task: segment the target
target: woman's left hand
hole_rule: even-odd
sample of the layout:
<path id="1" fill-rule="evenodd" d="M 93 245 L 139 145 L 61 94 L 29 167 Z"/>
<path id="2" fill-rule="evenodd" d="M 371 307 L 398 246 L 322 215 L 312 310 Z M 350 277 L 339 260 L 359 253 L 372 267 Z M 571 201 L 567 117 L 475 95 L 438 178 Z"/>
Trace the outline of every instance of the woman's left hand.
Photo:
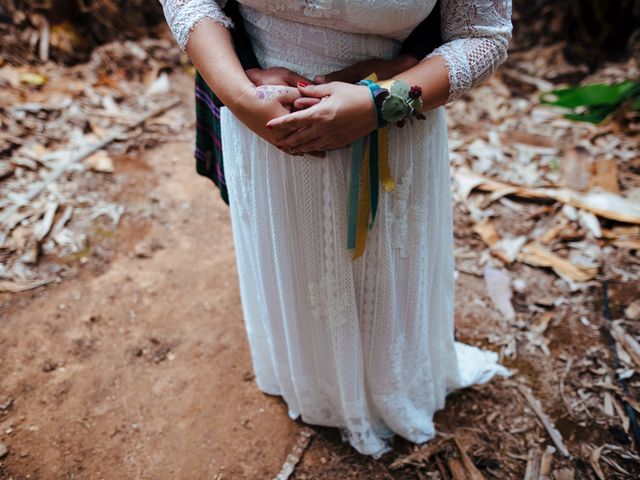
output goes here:
<path id="1" fill-rule="evenodd" d="M 309 85 L 299 84 L 298 88 L 302 96 L 320 99 L 318 103 L 308 108 L 273 119 L 267 123 L 267 128 L 287 132 L 293 128 L 297 130 L 280 141 L 279 146 L 285 150 L 294 153 L 307 153 L 317 151 L 331 150 L 347 146 L 356 140 L 365 136 L 377 127 L 377 121 L 376 112 L 372 97 L 368 87 L 339 82 L 333 82 L 322 85 Z"/>

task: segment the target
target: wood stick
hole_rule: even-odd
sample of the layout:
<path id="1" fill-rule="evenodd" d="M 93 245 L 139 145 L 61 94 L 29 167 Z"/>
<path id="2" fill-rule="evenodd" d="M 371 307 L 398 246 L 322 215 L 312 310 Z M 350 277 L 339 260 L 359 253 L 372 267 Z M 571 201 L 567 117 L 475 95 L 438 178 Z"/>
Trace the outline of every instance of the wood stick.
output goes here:
<path id="1" fill-rule="evenodd" d="M 471 459 L 466 452 L 466 448 L 463 447 L 456 436 L 454 441 L 460 452 L 463 464 L 469 476 L 470 480 L 485 480 L 485 478 L 482 474 L 477 468 Z"/>
<path id="2" fill-rule="evenodd" d="M 598 479 L 599 480 L 607 480 L 599 464 L 599 460 L 603 450 L 604 450 L 604 446 L 600 446 L 600 447 L 593 449 L 590 455 L 589 461 L 592 468 Z"/>
<path id="3" fill-rule="evenodd" d="M 552 446 L 548 445 L 543 454 L 540 464 L 540 469 L 539 473 L 538 480 L 551 480 L 551 472 L 553 460 L 553 456 L 557 450 Z"/>
<path id="4" fill-rule="evenodd" d="M 574 476 L 575 474 L 573 469 L 567 468 L 563 468 L 558 470 L 554 473 L 555 480 L 574 480 Z"/>
<path id="5" fill-rule="evenodd" d="M 428 461 L 430 457 L 443 450 L 443 445 L 435 443 L 428 443 L 417 451 L 406 456 L 395 460 L 389 467 L 392 470 L 396 470 L 411 464 L 418 464 L 424 461 Z"/>
<path id="6" fill-rule="evenodd" d="M 279 473 L 275 476 L 273 480 L 288 480 L 294 471 L 296 467 L 310 443 L 311 439 L 315 433 L 315 431 L 305 426 L 301 431 L 291 451 L 287 457 Z"/>
<path id="7" fill-rule="evenodd" d="M 528 458 L 524 478 L 524 480 L 538 480 L 540 472 L 540 462 L 542 454 L 538 448 L 531 448 L 528 453 Z"/>
<path id="8" fill-rule="evenodd" d="M 611 329 L 611 334 L 618 343 L 629 355 L 635 364 L 636 368 L 640 369 L 640 345 L 631 335 L 630 336 L 620 324 L 615 324 Z"/>
<path id="9" fill-rule="evenodd" d="M 566 458 L 571 458 L 571 455 L 563 440 L 562 436 L 555 426 L 551 419 L 543 410 L 539 400 L 533 396 L 532 392 L 526 387 L 522 385 L 517 385 L 516 387 L 540 420 L 547 431 L 551 439 L 562 455 Z"/>
<path id="10" fill-rule="evenodd" d="M 451 478 L 449 474 L 440 457 L 440 456 L 436 455 L 435 458 L 436 464 L 441 477 L 444 480 L 451 480 Z"/>
<path id="11" fill-rule="evenodd" d="M 446 460 L 450 471 L 454 480 L 468 480 L 465 469 L 462 463 L 459 459 L 453 457 Z"/>

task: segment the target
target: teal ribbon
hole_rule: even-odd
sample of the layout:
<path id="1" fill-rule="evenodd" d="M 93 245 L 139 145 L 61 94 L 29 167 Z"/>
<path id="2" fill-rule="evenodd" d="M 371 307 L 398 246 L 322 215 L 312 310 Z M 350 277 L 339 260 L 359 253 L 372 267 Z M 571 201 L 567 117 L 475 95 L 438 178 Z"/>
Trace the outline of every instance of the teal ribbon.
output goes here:
<path id="1" fill-rule="evenodd" d="M 355 141 L 352 145 L 352 158 L 349 199 L 348 220 L 348 249 L 354 249 L 356 242 L 358 207 L 359 197 L 360 175 L 361 162 L 363 155 L 364 137 Z"/>
<path id="2" fill-rule="evenodd" d="M 388 91 L 385 89 L 381 88 L 379 84 L 369 79 L 365 79 L 358 82 L 359 85 L 363 85 L 368 87 L 372 96 L 376 113 L 378 128 L 381 128 L 386 125 L 386 123 L 382 116 L 381 109 L 377 107 L 376 100 L 376 96 L 377 92 L 383 90 Z"/>
<path id="3" fill-rule="evenodd" d="M 365 146 L 366 136 L 355 141 L 352 145 L 352 154 L 348 217 L 348 249 L 354 249 L 356 245 L 358 212 L 360 191 L 360 182 L 368 179 L 362 179 L 360 174 L 364 149 L 369 148 L 369 180 L 370 201 L 371 209 L 369 213 L 371 219 L 368 225 L 369 231 L 373 226 L 377 212 L 379 192 L 379 161 L 378 130 L 375 130 L 368 135 L 368 146 Z M 370 80 L 363 80 L 357 83 L 368 87 L 373 99 L 379 128 L 385 125 L 379 110 L 375 105 L 375 92 L 381 88 L 377 83 Z"/>
<path id="4" fill-rule="evenodd" d="M 369 227 L 371 229 L 376 218 L 379 188 L 379 169 L 378 146 L 378 131 L 374 130 L 369 136 L 370 160 L 370 165 L 369 169 L 370 177 L 371 212 L 371 221 Z"/>

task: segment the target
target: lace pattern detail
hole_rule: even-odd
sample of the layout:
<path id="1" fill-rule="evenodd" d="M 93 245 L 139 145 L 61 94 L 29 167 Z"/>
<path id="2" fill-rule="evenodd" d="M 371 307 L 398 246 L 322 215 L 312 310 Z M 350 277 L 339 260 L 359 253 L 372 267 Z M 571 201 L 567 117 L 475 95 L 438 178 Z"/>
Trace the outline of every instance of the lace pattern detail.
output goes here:
<path id="1" fill-rule="evenodd" d="M 184 50 L 191 33 L 204 18 L 210 18 L 219 23 L 227 28 L 231 28 L 233 23 L 228 16 L 226 16 L 222 10 L 226 4 L 226 0 L 159 0 L 162 5 L 165 17 L 169 26 L 181 49 Z"/>
<path id="2" fill-rule="evenodd" d="M 339 14 L 339 10 L 335 8 L 336 0 L 302 0 L 304 6 L 303 11 L 305 15 L 309 16 L 313 16 L 327 18 L 334 16 Z"/>
<path id="3" fill-rule="evenodd" d="M 448 102 L 458 98 L 466 91 L 489 77 L 507 57 L 507 49 L 511 36 L 512 25 L 511 20 L 511 0 L 442 0 L 441 14 L 442 18 L 442 33 L 445 43 L 425 58 L 441 56 L 447 65 L 450 87 Z"/>
<path id="4" fill-rule="evenodd" d="M 396 186 L 392 193 L 392 207 L 388 213 L 389 221 L 391 225 L 392 237 L 392 247 L 399 250 L 402 258 L 408 257 L 409 207 L 409 196 L 411 187 L 413 172 L 412 165 L 405 173 L 401 180 Z"/>
<path id="5" fill-rule="evenodd" d="M 330 68 L 341 68 L 367 58 L 392 58 L 399 51 L 399 43 L 432 11 L 435 0 L 420 2 L 371 0 L 364 5 L 352 0 L 241 0 L 243 15 L 250 25 L 248 29 L 258 56 L 276 59 L 274 65 L 292 68 L 290 49 L 303 51 L 301 44 L 313 47 L 321 44 L 332 51 L 324 51 L 327 59 L 334 56 L 345 61 L 334 63 Z M 511 0 L 442 0 L 441 21 L 444 44 L 426 57 L 441 56 L 447 65 L 450 87 L 448 101 L 452 101 L 490 76 L 507 57 L 507 49 L 511 36 Z M 181 48 L 185 48 L 191 31 L 205 18 L 211 18 L 229 28 L 233 24 L 221 9 L 227 0 L 161 0 L 168 23 Z M 335 41 L 327 44 L 325 34 L 313 26 L 332 28 Z M 373 46 L 362 50 L 361 43 Z M 308 70 L 317 69 L 317 65 L 308 65 Z M 388 21 L 391 15 L 396 21 Z M 347 54 L 339 54 L 343 48 Z M 301 61 L 304 56 L 297 55 Z"/>

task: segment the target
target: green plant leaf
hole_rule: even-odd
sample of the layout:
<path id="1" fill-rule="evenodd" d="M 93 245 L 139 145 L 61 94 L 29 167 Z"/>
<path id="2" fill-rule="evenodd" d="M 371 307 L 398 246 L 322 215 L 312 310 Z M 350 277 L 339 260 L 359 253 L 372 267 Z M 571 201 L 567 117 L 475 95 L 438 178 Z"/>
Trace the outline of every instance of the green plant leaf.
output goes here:
<path id="1" fill-rule="evenodd" d="M 565 115 L 564 117 L 571 120 L 576 121 L 582 121 L 591 123 L 598 124 L 602 122 L 610 115 L 615 112 L 619 105 L 603 105 L 605 106 L 600 106 L 589 109 L 583 113 L 570 113 Z"/>
<path id="2" fill-rule="evenodd" d="M 589 107 L 602 105 L 621 104 L 625 99 L 640 93 L 640 82 L 632 81 L 625 81 L 620 83 L 612 85 L 602 84 L 596 84 L 559 89 L 541 94 L 540 99 L 545 104 L 573 109 L 577 107 Z"/>

